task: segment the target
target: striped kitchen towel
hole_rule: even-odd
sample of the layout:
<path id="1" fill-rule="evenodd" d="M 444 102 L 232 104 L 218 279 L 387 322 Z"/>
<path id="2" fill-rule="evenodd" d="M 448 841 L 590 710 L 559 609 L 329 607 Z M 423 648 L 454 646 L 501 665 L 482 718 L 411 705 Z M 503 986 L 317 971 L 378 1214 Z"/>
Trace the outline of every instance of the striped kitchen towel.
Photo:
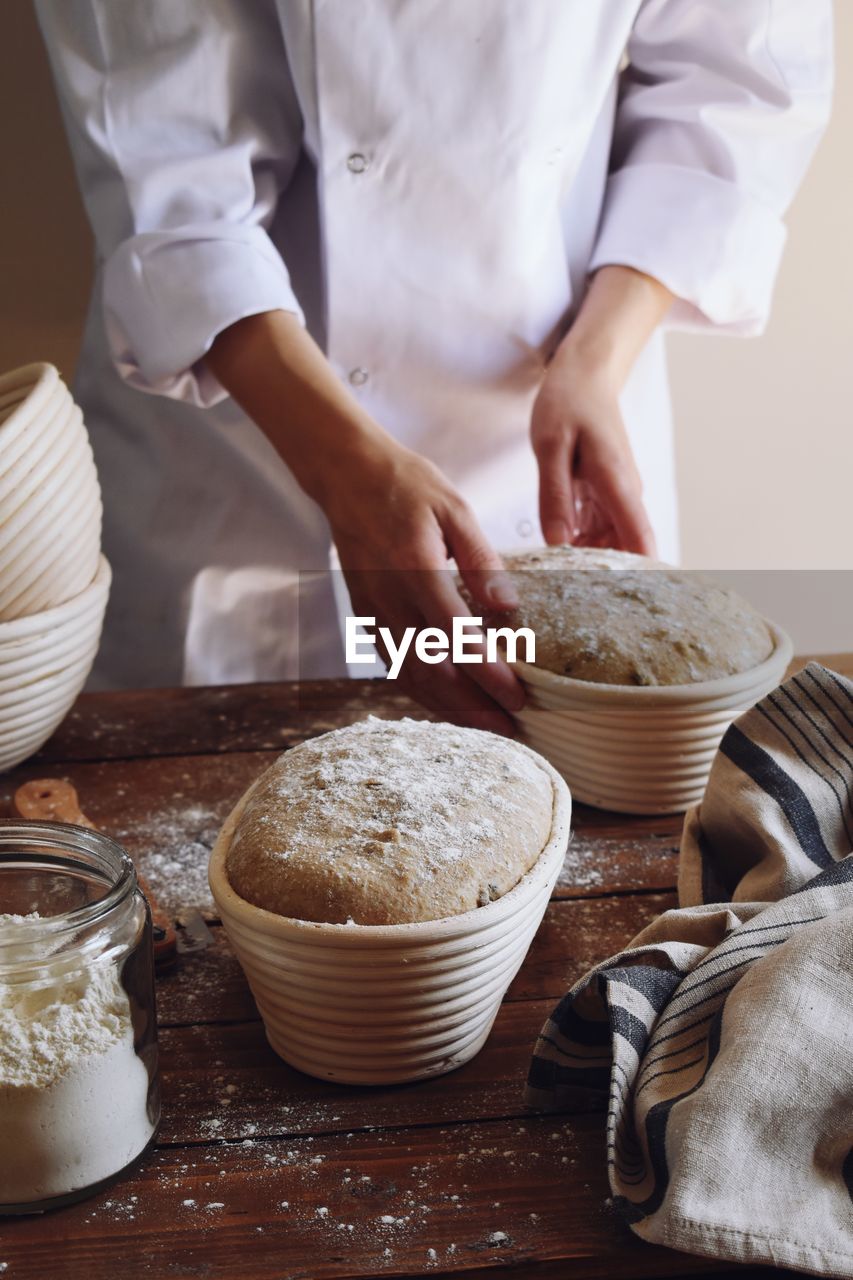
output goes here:
<path id="1" fill-rule="evenodd" d="M 702 804 L 687 815 L 681 849 L 678 908 L 659 917 L 619 955 L 593 969 L 559 1004 L 539 1037 L 529 1075 L 527 1099 L 535 1107 L 555 1110 L 592 1093 L 607 1107 L 607 1156 L 614 1201 L 637 1235 L 651 1242 L 731 1261 L 785 1266 L 819 1275 L 853 1278 L 853 730 L 853 683 L 813 663 L 732 724 L 719 747 Z"/>

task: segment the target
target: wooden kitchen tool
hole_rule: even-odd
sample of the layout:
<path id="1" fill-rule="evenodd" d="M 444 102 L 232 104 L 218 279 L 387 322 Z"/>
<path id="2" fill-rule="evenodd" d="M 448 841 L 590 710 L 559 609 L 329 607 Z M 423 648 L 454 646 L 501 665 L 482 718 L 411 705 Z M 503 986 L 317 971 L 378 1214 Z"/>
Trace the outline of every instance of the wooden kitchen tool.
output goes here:
<path id="1" fill-rule="evenodd" d="M 95 824 L 82 813 L 75 787 L 65 779 L 34 779 L 23 784 L 15 791 L 12 802 L 13 815 L 25 820 L 69 823 L 95 830 Z M 167 968 L 175 962 L 177 955 L 177 939 L 172 923 L 157 903 L 149 887 L 137 869 L 137 883 L 148 903 L 152 917 L 154 961 L 157 969 Z"/>

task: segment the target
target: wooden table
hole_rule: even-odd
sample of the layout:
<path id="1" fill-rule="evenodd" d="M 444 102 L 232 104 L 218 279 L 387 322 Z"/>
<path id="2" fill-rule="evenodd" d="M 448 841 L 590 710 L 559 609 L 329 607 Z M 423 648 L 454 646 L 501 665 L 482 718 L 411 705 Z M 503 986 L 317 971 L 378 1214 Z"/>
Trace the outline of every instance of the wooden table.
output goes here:
<path id="1" fill-rule="evenodd" d="M 253 1000 L 214 913 L 206 881 L 206 857 L 225 813 L 274 754 L 304 738 L 372 714 L 390 717 L 425 714 L 382 682 L 364 681 L 86 695 L 38 758 L 0 780 L 0 805 L 29 776 L 63 776 L 77 785 L 85 812 L 131 851 L 161 901 L 176 915 L 199 906 L 211 924 L 214 943 L 158 981 L 164 1116 L 156 1148 L 135 1171 L 102 1195 L 40 1217 L 0 1220 L 1 1280 L 124 1280 L 192 1277 L 197 1280 L 283 1280 L 297 1277 L 464 1276 L 476 1280 L 498 1271 L 540 1278 L 775 1274 L 730 1267 L 642 1244 L 622 1225 L 609 1202 L 601 1114 L 531 1115 L 523 1105 L 523 1085 L 534 1039 L 556 1001 L 588 967 L 616 951 L 658 913 L 674 904 L 680 818 L 622 818 L 577 807 L 574 838 L 547 914 L 483 1051 L 465 1067 L 434 1081 L 390 1088 L 363 1089 L 315 1081 L 284 1065 L 267 1045 Z M 853 659 L 833 657 L 833 665 L 853 673 Z"/>

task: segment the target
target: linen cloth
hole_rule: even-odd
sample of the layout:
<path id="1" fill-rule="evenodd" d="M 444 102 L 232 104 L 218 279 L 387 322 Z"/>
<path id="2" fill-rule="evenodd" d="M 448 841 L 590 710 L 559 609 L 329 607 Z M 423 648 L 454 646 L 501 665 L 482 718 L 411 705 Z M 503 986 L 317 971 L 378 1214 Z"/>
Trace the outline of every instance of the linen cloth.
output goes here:
<path id="1" fill-rule="evenodd" d="M 687 815 L 681 847 L 678 909 L 664 913 L 618 955 L 595 968 L 561 1001 L 541 1033 L 530 1069 L 527 1097 L 532 1106 L 554 1109 L 591 1090 L 608 1101 L 607 1157 L 614 1202 L 638 1236 L 651 1242 L 736 1262 L 771 1263 L 825 1276 L 853 1277 L 853 687 L 853 682 L 812 663 L 735 721 L 722 740 L 702 803 Z"/>

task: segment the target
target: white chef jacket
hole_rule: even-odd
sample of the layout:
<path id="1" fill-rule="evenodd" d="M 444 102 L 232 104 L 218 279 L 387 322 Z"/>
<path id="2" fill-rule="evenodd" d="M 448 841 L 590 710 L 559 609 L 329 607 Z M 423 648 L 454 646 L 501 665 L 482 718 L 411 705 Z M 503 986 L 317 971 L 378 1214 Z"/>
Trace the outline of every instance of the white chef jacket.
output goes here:
<path id="1" fill-rule="evenodd" d="M 589 273 L 607 263 L 627 264 L 661 279 L 677 297 L 668 323 L 751 335 L 764 325 L 785 235 L 782 219 L 827 117 L 831 75 L 830 0 L 280 0 L 38 0 L 38 10 L 97 247 L 98 272 L 77 382 L 106 494 L 105 546 L 116 574 L 97 680 L 103 685 L 212 682 L 329 674 L 341 664 L 328 576 L 330 548 L 328 526 L 260 432 L 227 397 L 203 360 L 216 334 L 243 316 L 281 307 L 302 317 L 354 394 L 395 438 L 435 461 L 462 492 L 498 549 L 538 539 L 537 475 L 527 436 L 531 406 L 549 354 L 573 316 Z M 621 403 L 662 553 L 677 556 L 672 440 L 662 338 L 654 338 L 637 363 Z"/>

